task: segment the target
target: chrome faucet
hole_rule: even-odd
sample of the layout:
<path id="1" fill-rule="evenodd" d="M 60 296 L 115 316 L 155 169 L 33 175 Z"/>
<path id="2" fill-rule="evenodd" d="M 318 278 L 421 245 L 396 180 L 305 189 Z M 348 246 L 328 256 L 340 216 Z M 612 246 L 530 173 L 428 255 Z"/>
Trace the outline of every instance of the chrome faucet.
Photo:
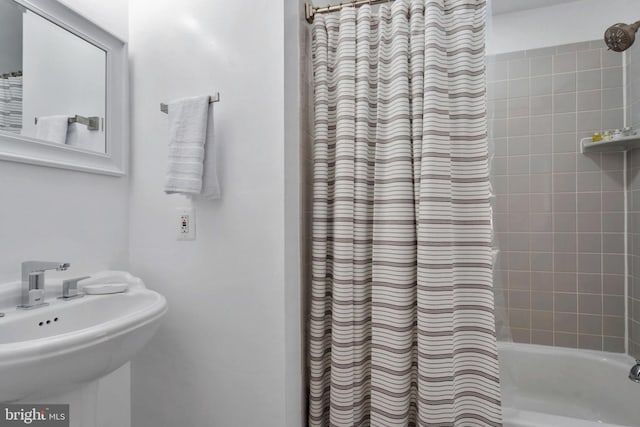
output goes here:
<path id="1" fill-rule="evenodd" d="M 45 271 L 50 270 L 65 271 L 70 267 L 70 263 L 43 262 L 41 261 L 27 261 L 22 263 L 22 295 L 21 304 L 17 308 L 24 309 L 32 309 L 48 305 L 45 301 L 45 292 L 44 288 L 45 284 Z"/>
<path id="2" fill-rule="evenodd" d="M 68 300 L 84 297 L 84 293 L 78 292 L 78 282 L 89 278 L 92 276 L 82 276 L 84 277 L 79 277 L 71 279 L 63 280 L 62 284 L 63 292 L 62 296 L 58 297 L 59 299 Z"/>
<path id="3" fill-rule="evenodd" d="M 640 383 L 640 360 L 636 360 L 636 364 L 631 368 L 629 375 L 629 379 L 634 382 L 639 383 Z"/>

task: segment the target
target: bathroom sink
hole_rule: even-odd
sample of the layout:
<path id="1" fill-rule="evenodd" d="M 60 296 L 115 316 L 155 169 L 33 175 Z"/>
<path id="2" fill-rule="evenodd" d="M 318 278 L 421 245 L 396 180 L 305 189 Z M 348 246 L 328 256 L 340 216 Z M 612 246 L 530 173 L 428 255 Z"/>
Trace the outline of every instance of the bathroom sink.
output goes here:
<path id="1" fill-rule="evenodd" d="M 31 310 L 20 310 L 15 307 L 19 300 L 20 282 L 0 286 L 0 311 L 6 314 L 0 318 L 0 403 L 29 399 L 35 400 L 50 395 L 70 391 L 82 385 L 105 376 L 128 362 L 148 341 L 158 328 L 160 320 L 167 310 L 167 303 L 163 296 L 146 288 L 142 280 L 124 272 L 103 272 L 80 284 L 93 283 L 126 283 L 130 286 L 127 292 L 108 295 L 89 295 L 71 300 L 56 299 L 61 293 L 61 282 L 48 279 L 46 286 L 48 306 Z"/>

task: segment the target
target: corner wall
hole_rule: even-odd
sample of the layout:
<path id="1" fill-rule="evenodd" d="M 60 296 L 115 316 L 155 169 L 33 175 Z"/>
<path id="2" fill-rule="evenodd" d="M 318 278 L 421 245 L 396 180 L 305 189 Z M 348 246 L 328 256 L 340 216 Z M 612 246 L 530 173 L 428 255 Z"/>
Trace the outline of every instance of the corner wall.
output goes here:
<path id="1" fill-rule="evenodd" d="M 493 63 L 494 83 L 489 89 L 498 126 L 490 129 L 501 140 L 497 143 L 493 174 L 499 201 L 496 225 L 506 242 L 501 248 L 504 252 L 497 269 L 497 287 L 505 290 L 505 303 L 511 312 L 511 326 L 516 326 L 513 340 L 536 343 L 624 351 L 625 288 L 624 243 L 624 170 L 620 154 L 579 155 L 578 138 L 601 128 L 621 127 L 624 88 L 620 81 L 622 55 L 604 51 L 598 55 L 595 50 L 602 47 L 602 34 L 608 26 L 640 16 L 640 2 L 629 0 L 580 0 L 552 6 L 493 16 L 488 29 L 487 54 L 503 54 L 504 64 Z M 629 238 L 640 225 L 630 211 Z M 530 75 L 517 74 L 523 72 L 528 59 Z M 640 343 L 640 328 L 636 328 L 636 338 Z M 631 314 L 633 297 L 628 302 Z M 628 205 L 633 208 L 629 192 Z"/>
<path id="2" fill-rule="evenodd" d="M 519 342 L 621 352 L 625 350 L 624 301 L 625 284 L 624 267 L 624 212 L 625 208 L 623 162 L 622 153 L 580 154 L 579 140 L 603 129 L 621 128 L 624 121 L 622 55 L 608 52 L 600 40 L 547 48 L 513 52 L 488 59 L 490 134 L 495 152 L 491 172 L 496 198 L 494 217 L 496 237 L 500 251 L 496 271 L 496 289 L 504 291 L 513 341 Z"/>

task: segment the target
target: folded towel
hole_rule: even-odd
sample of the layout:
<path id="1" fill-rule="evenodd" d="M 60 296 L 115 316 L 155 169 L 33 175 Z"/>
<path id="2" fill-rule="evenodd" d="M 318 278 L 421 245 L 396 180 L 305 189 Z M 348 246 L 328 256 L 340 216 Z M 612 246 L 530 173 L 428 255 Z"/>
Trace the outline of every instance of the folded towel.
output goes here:
<path id="1" fill-rule="evenodd" d="M 68 125 L 67 139 L 66 144 L 69 146 L 75 147 L 99 153 L 105 153 L 105 133 L 98 131 L 90 131 L 87 126 L 79 123 L 74 123 Z"/>
<path id="2" fill-rule="evenodd" d="M 165 186 L 165 193 L 170 194 L 180 193 L 192 197 L 215 198 L 219 197 L 219 192 L 215 167 L 215 156 L 213 146 L 213 121 L 208 96 L 195 97 L 177 100 L 169 103 L 169 158 Z"/>
<path id="3" fill-rule="evenodd" d="M 202 189 L 199 195 L 190 196 L 196 198 L 212 200 L 220 198 L 220 189 L 217 174 L 217 170 L 214 140 L 214 104 L 210 104 L 208 116 L 207 135 L 205 142 L 204 165 Z"/>
<path id="4" fill-rule="evenodd" d="M 67 138 L 68 120 L 68 116 L 55 115 L 53 116 L 49 116 L 39 117 L 37 121 L 35 138 L 61 144 L 65 144 Z"/>
<path id="5" fill-rule="evenodd" d="M 209 96 L 196 97 L 177 100 L 169 103 L 169 156 L 165 188 L 167 194 L 181 193 L 186 194 L 200 194 L 202 187 L 203 166 L 209 104 Z"/>

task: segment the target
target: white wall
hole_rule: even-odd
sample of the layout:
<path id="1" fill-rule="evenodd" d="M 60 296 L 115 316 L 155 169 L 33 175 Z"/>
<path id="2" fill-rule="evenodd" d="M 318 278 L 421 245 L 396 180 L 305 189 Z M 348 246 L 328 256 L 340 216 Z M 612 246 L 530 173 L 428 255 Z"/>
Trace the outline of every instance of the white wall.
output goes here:
<path id="1" fill-rule="evenodd" d="M 590 40 L 602 39 L 605 29 L 618 22 L 632 23 L 640 18 L 640 0 L 583 0 L 575 2 L 511 13 L 493 16 L 488 28 L 487 39 L 487 55 L 573 43 Z"/>
<path id="2" fill-rule="evenodd" d="M 2 161 L 0 165 L 0 222 L 5 225 L 0 227 L 0 242 L 3 250 L 0 259 L 0 282 L 18 280 L 20 272 L 20 262 L 27 259 L 64 260 L 72 263 L 70 274 L 93 272 L 106 268 L 126 268 L 128 264 L 128 180 Z M 127 0 L 110 1 L 111 6 L 116 12 L 117 20 L 127 20 Z M 78 4 L 91 3 L 81 0 L 73 0 Z M 87 7 L 85 11 L 91 19 L 91 10 Z M 105 21 L 106 29 L 111 30 L 112 26 Z"/>
<path id="3" fill-rule="evenodd" d="M 102 50 L 38 15 L 28 10 L 23 16 L 24 27 L 23 46 L 23 118 L 22 135 L 35 137 L 37 129 L 33 118 L 54 115 L 97 117 L 104 118 L 106 107 L 106 53 Z M 66 144 L 101 153 L 105 152 L 105 133 L 103 129 L 95 130 L 88 130 L 87 126 L 76 123 L 70 125 Z"/>
<path id="4" fill-rule="evenodd" d="M 0 0 L 0 74 L 22 70 L 22 13 L 11 0 Z"/>
<path id="5" fill-rule="evenodd" d="M 130 406 L 131 397 L 130 392 L 130 364 L 127 364 L 108 375 L 86 384 L 80 385 L 74 390 L 38 399 L 38 402 L 46 401 L 47 404 L 63 404 L 70 405 L 69 427 L 131 427 Z M 15 402 L 25 404 L 34 403 L 31 398 L 24 401 Z"/>
<path id="6" fill-rule="evenodd" d="M 129 33 L 129 0 L 111 0 L 107 1 L 101 0 L 57 0 L 83 16 L 110 32 L 114 35 L 122 40 L 127 41 Z"/>
<path id="7" fill-rule="evenodd" d="M 304 302 L 307 295 L 303 288 L 306 282 L 303 273 L 302 249 L 305 233 L 303 215 L 305 200 L 302 196 L 304 189 L 304 147 L 305 123 L 303 119 L 306 110 L 302 108 L 303 84 L 301 72 L 306 56 L 302 49 L 305 31 L 310 26 L 303 20 L 305 0 L 285 0 L 284 17 L 284 53 L 285 57 L 284 82 L 284 116 L 285 132 L 284 163 L 284 180 L 285 268 L 285 342 L 286 346 L 285 369 L 285 377 L 286 427 L 301 427 L 306 413 L 305 398 L 306 388 L 302 377 L 305 370 L 304 355 Z"/>
<path id="8" fill-rule="evenodd" d="M 307 335 L 311 300 L 312 258 L 312 218 L 313 196 L 313 104 L 312 37 L 312 26 L 305 22 L 300 27 L 300 96 L 300 118 L 301 124 L 300 161 L 300 192 L 302 211 L 301 240 L 302 275 L 300 296 L 302 301 L 303 337 L 304 348 L 303 355 L 307 355 L 308 343 Z M 306 364 L 307 358 L 303 357 L 305 386 L 308 386 L 308 370 Z M 305 389 L 303 405 L 306 414 L 307 401 L 308 397 Z M 301 0 L 301 7 L 304 7 L 305 0 Z"/>
<path id="9" fill-rule="evenodd" d="M 293 86 L 285 83 L 285 57 L 296 43 L 284 45 L 292 26 L 288 8 L 299 4 L 290 0 L 186 0 L 179 2 L 158 2 L 151 0 L 131 0 L 131 47 L 133 118 L 133 171 L 132 176 L 130 242 L 132 272 L 144 278 L 148 285 L 168 297 L 169 312 L 160 330 L 132 364 L 133 424 L 137 427 L 178 426 L 301 426 L 302 405 L 288 398 L 301 400 L 301 346 L 298 289 L 297 252 L 286 245 L 296 243 L 299 222 L 297 152 L 295 120 L 285 120 L 286 113 L 297 106 L 296 95 L 287 95 L 287 101 L 296 103 L 285 108 L 285 92 Z M 182 196 L 167 196 L 162 192 L 167 156 L 167 115 L 159 112 L 159 103 L 185 96 L 221 92 L 221 102 L 215 105 L 215 115 L 222 199 L 214 202 L 195 202 L 197 241 L 177 242 L 175 234 L 175 208 L 193 204 Z M 292 72 L 287 61 L 287 76 Z"/>

